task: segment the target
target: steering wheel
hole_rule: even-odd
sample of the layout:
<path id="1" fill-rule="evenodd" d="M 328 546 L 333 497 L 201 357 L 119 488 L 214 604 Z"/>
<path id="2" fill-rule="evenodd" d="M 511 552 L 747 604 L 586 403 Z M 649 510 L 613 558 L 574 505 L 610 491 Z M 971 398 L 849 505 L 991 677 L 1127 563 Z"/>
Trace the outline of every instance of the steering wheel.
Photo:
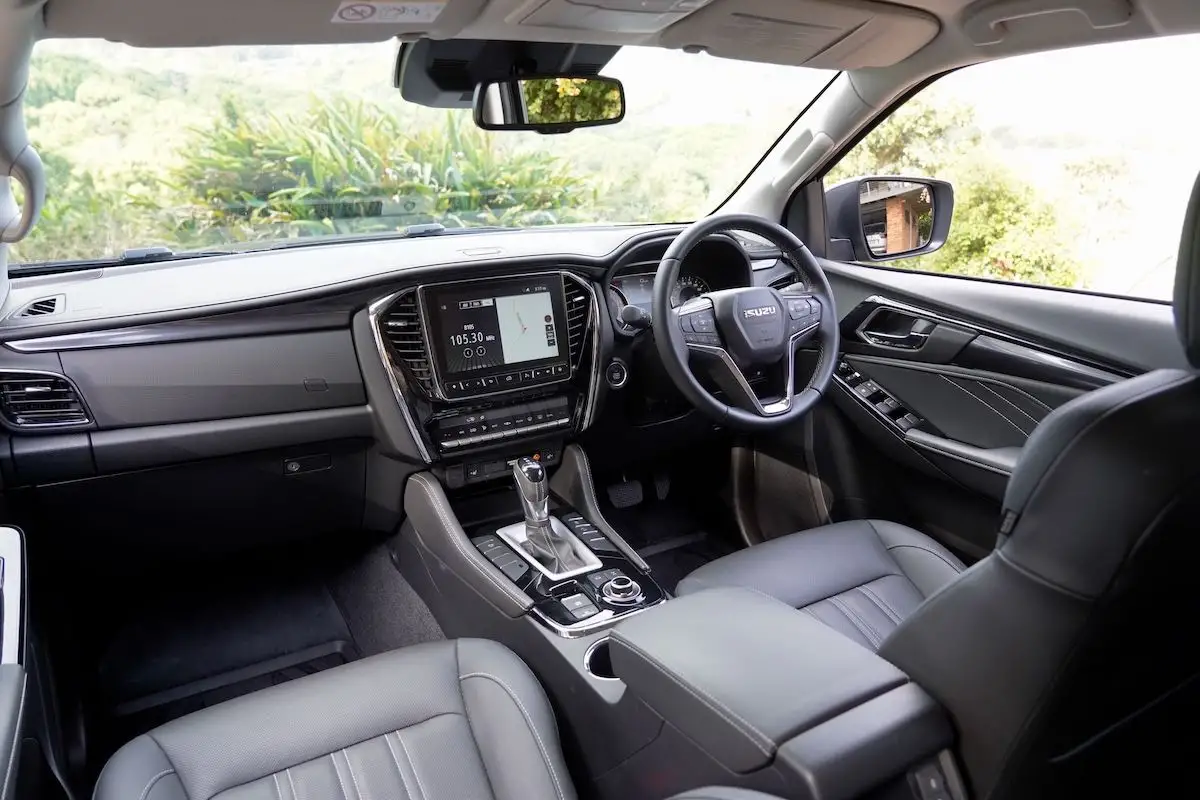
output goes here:
<path id="1" fill-rule="evenodd" d="M 654 281 L 652 315 L 656 347 L 667 372 L 684 396 L 698 409 L 720 423 L 736 429 L 755 431 L 777 428 L 796 420 L 809 411 L 829 388 L 839 350 L 839 325 L 830 285 L 822 269 L 804 243 L 784 227 L 752 214 L 731 214 L 706 217 L 690 225 L 674 241 L 661 259 Z M 754 286 L 709 292 L 673 310 L 670 297 L 684 259 L 693 248 L 711 234 L 740 229 L 761 235 L 779 248 L 811 283 L 813 290 L 805 293 Z M 794 386 L 795 351 L 814 339 L 818 350 L 817 365 L 807 385 L 797 393 Z M 708 393 L 692 370 L 693 361 L 708 368 L 708 373 L 733 406 Z M 754 371 L 765 374 L 764 401 L 751 385 L 746 373 Z"/>

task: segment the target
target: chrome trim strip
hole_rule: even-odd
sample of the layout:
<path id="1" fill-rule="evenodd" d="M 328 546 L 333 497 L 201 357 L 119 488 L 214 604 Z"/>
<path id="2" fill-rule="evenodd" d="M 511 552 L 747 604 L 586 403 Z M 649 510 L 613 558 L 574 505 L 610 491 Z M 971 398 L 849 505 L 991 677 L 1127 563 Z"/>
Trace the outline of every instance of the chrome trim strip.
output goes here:
<path id="1" fill-rule="evenodd" d="M 93 425 L 94 420 L 83 394 L 73 380 L 65 374 L 41 369 L 0 368 L 0 375 L 11 374 L 18 375 L 23 374 L 42 375 L 62 379 L 70 386 L 83 410 L 85 419 L 80 421 L 53 423 L 38 423 L 22 425 L 10 420 L 4 414 L 0 412 L 0 421 L 6 427 L 13 431 L 67 430 L 77 428 L 82 428 Z"/>
<path id="2" fill-rule="evenodd" d="M 592 369 L 586 401 L 579 422 L 578 430 L 584 430 L 593 423 L 598 404 L 599 385 L 602 378 L 602 370 L 600 354 L 601 339 L 600 334 L 600 300 L 593 282 L 568 272 L 564 272 L 564 277 L 574 281 L 585 289 L 591 295 L 592 317 L 590 322 L 592 337 Z M 609 313 L 605 302 L 604 314 Z M 569 330 L 568 332 L 568 348 L 569 346 Z"/>
<path id="3" fill-rule="evenodd" d="M 581 638 L 599 631 L 611 628 L 620 622 L 632 616 L 643 613 L 668 601 L 665 597 L 657 602 L 640 608 L 616 613 L 606 609 L 589 619 L 572 626 L 564 626 L 550 618 L 543 612 L 535 606 L 531 608 L 529 613 L 553 632 L 560 637 L 571 639 Z"/>
<path id="4" fill-rule="evenodd" d="M 385 345 L 380 331 L 379 318 L 381 313 L 403 295 L 416 290 L 410 287 L 393 293 L 375 301 L 368 307 L 369 322 L 377 350 L 403 418 L 413 437 L 424 463 L 429 464 L 433 462 L 422 431 L 416 423 L 404 393 L 406 386 L 402 387 L 397 366 L 393 362 Z"/>

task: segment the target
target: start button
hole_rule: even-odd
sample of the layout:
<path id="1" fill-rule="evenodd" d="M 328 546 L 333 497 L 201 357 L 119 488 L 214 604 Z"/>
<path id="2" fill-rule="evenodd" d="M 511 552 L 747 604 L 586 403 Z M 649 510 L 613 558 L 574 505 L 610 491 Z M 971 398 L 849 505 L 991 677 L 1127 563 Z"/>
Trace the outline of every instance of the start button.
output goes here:
<path id="1" fill-rule="evenodd" d="M 606 379 L 609 386 L 614 389 L 619 389 L 627 383 L 629 376 L 627 366 L 619 359 L 613 359 L 606 369 Z"/>

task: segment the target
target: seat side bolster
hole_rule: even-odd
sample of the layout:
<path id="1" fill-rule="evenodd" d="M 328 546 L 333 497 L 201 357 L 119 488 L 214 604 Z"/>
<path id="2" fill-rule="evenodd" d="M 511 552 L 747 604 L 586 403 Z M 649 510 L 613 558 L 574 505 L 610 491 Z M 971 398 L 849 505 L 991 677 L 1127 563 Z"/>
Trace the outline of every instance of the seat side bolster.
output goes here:
<path id="1" fill-rule="evenodd" d="M 93 794 L 93 800 L 190 800 L 172 764 L 163 750 L 150 735 L 141 735 L 123 746 L 102 771 Z"/>
<path id="2" fill-rule="evenodd" d="M 552 800 L 574 800 L 575 795 L 563 758 L 555 720 L 547 697 L 529 668 L 510 651 L 492 641 L 466 639 L 458 641 L 459 677 L 465 713 L 496 798 L 524 798 Z"/>
<path id="3" fill-rule="evenodd" d="M 902 525 L 886 521 L 872 520 L 870 524 L 893 559 L 909 579 L 926 598 L 946 585 L 965 570 L 964 564 L 948 550 L 930 538 Z"/>

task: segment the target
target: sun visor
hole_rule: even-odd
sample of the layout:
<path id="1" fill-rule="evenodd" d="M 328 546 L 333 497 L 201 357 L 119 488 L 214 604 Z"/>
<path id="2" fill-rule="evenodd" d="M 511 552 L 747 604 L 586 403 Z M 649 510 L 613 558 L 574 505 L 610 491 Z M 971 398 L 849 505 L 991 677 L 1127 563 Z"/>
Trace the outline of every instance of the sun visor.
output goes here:
<path id="1" fill-rule="evenodd" d="M 936 18 L 923 12 L 897 5 L 849 0 L 716 0 L 665 30 L 660 37 L 660 44 L 671 47 L 703 46 L 711 55 L 735 59 L 803 65 L 816 68 L 847 69 L 890 66 L 910 56 L 930 41 L 940 29 Z"/>
<path id="2" fill-rule="evenodd" d="M 139 46 L 156 47 L 293 44 L 381 41 L 397 36 L 412 38 L 420 36 L 452 37 L 478 17 L 488 0 L 289 0 L 285 2 L 244 2 L 240 0 L 206 0 L 202 2 L 167 2 L 163 0 L 52 0 L 46 4 L 45 23 L 49 36 L 65 38 L 102 38 Z"/>
<path id="3" fill-rule="evenodd" d="M 708 4 L 711 0 L 546 0 L 535 5 L 532 11 L 520 19 L 520 25 L 554 28 L 621 33 L 656 33 L 675 23 Z"/>

